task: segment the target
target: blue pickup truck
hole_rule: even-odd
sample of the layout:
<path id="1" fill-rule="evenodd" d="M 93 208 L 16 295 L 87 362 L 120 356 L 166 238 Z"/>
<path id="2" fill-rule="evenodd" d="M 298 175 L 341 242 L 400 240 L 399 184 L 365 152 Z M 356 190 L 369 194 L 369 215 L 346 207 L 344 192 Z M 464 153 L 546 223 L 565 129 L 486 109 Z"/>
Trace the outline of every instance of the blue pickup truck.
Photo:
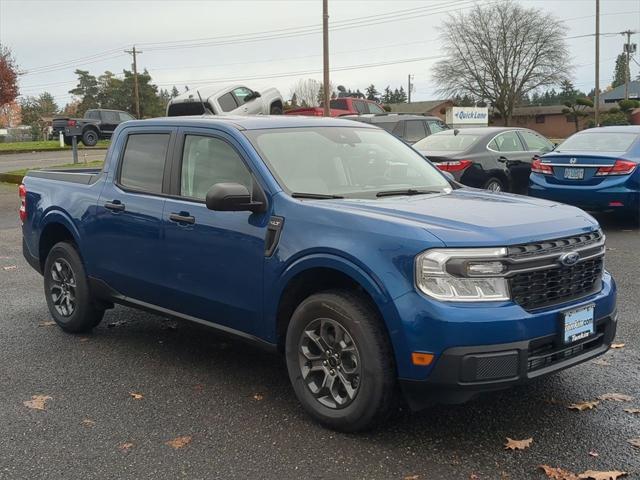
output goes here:
<path id="1" fill-rule="evenodd" d="M 46 299 L 51 315 L 63 330 L 73 333 L 90 331 L 116 303 L 202 324 L 284 354 L 293 390 L 306 410 L 324 425 L 343 431 L 361 430 L 385 418 L 400 393 L 415 410 L 436 402 L 461 403 L 482 392 L 521 384 L 593 358 L 608 350 L 616 331 L 616 286 L 604 267 L 605 237 L 596 221 L 580 209 L 548 201 L 463 187 L 452 181 L 410 147 L 378 127 L 346 120 L 304 117 L 211 117 L 203 116 L 131 121 L 118 126 L 101 171 L 31 171 L 20 188 L 24 256 L 43 275 Z"/>

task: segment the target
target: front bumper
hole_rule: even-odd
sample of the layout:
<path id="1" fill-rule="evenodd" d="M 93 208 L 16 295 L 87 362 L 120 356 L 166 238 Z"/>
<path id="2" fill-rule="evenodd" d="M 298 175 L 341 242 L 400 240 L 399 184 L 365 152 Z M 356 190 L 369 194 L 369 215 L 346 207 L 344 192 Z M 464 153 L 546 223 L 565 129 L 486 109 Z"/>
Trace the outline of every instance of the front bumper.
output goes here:
<path id="1" fill-rule="evenodd" d="M 503 389 L 528 382 L 532 380 L 573 366 L 605 353 L 609 348 L 615 336 L 617 324 L 616 311 L 595 321 L 596 333 L 583 341 L 568 345 L 560 344 L 558 334 L 553 334 L 518 342 L 478 346 L 453 347 L 445 350 L 427 380 L 400 380 L 400 384 L 407 402 L 412 409 L 418 410 L 434 403 L 463 403 L 483 392 Z"/>

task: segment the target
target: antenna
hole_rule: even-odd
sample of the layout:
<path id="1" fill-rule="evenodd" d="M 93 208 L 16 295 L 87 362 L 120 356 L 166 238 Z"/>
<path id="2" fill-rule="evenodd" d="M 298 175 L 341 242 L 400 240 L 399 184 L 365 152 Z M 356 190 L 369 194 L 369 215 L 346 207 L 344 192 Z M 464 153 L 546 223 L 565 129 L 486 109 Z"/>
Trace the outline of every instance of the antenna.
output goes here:
<path id="1" fill-rule="evenodd" d="M 203 109 L 203 114 L 206 114 L 213 115 L 213 112 L 208 108 L 203 100 L 199 91 L 200 90 L 196 90 L 196 92 L 200 101 L 201 105 Z"/>

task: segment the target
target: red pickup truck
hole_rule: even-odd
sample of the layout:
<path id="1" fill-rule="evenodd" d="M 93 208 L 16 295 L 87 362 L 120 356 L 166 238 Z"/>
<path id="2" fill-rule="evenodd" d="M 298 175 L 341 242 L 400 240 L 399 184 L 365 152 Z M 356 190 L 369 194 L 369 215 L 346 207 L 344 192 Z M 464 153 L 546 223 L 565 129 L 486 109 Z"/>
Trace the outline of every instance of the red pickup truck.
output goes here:
<path id="1" fill-rule="evenodd" d="M 370 100 L 347 97 L 330 100 L 330 114 L 333 118 L 345 115 L 360 114 L 382 114 L 387 113 L 377 102 Z M 292 115 L 319 116 L 324 116 L 324 110 L 322 106 L 310 107 L 298 108 L 286 111 L 285 114 Z"/>

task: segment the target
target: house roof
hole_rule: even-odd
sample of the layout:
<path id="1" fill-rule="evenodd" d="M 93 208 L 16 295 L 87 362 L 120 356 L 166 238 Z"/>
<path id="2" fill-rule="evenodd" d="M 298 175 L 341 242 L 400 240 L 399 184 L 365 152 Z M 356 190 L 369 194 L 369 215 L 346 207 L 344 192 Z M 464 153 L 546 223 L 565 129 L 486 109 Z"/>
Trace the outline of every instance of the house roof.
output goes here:
<path id="1" fill-rule="evenodd" d="M 446 99 L 442 100 L 437 100 L 421 101 L 409 103 L 393 104 L 389 105 L 391 112 L 400 113 L 410 113 L 419 114 L 428 113 L 440 106 L 447 106 L 453 104 L 452 100 Z"/>
<path id="2" fill-rule="evenodd" d="M 544 115 L 563 114 L 563 109 L 568 108 L 564 105 L 547 105 L 543 106 L 535 105 L 529 106 L 523 106 L 514 108 L 513 116 L 529 116 Z M 593 112 L 593 108 L 587 107 L 584 111 L 589 113 Z"/>
<path id="3" fill-rule="evenodd" d="M 611 101 L 616 101 L 624 99 L 624 85 L 621 85 L 608 92 L 600 94 L 600 102 Z M 640 99 L 640 81 L 637 80 L 629 82 L 629 99 Z"/>

